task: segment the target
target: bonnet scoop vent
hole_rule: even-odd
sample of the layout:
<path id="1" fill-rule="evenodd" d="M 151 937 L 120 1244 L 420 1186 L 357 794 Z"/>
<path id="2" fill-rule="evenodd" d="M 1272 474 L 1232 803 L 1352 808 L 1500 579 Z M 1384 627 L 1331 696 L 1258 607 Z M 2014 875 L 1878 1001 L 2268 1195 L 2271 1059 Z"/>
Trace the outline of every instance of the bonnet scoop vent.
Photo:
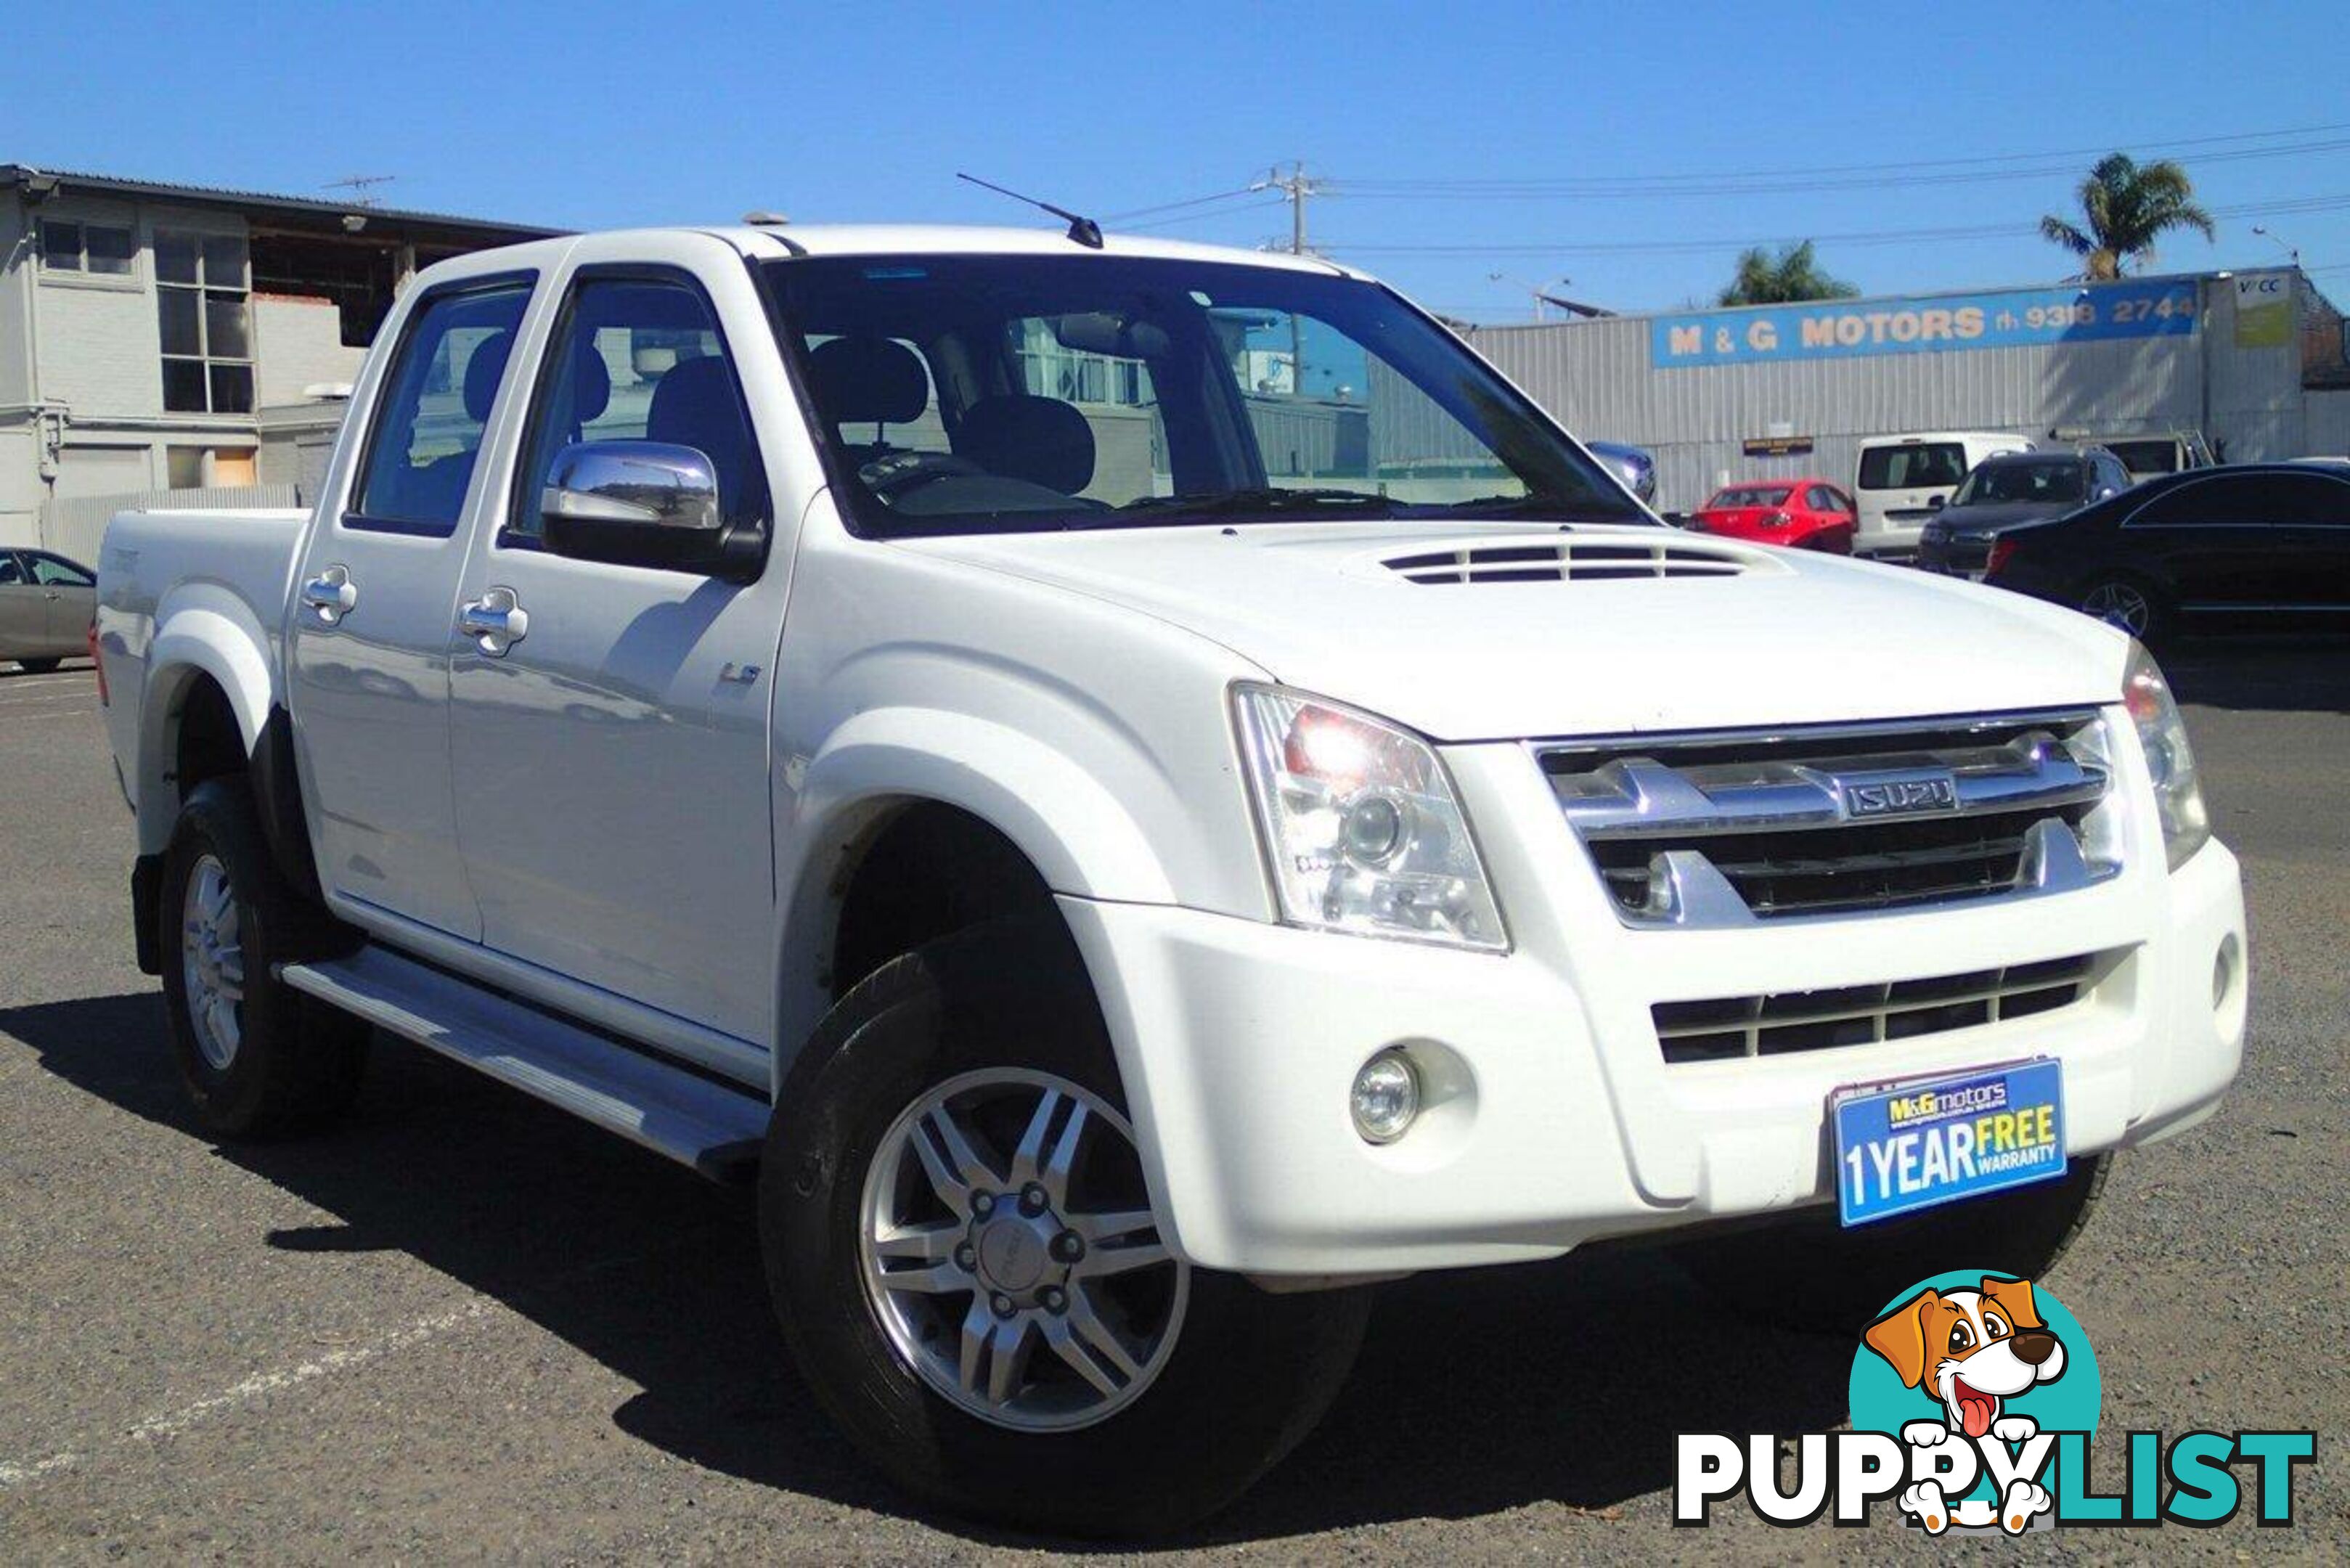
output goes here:
<path id="1" fill-rule="evenodd" d="M 1385 557 L 1382 566 L 1409 581 L 1427 585 L 1558 582 L 1687 577 L 1732 577 L 1767 567 L 1764 561 L 1740 552 L 1690 541 L 1683 536 L 1654 542 L 1564 538 L 1537 544 L 1471 542 L 1447 551 L 1420 551 Z"/>

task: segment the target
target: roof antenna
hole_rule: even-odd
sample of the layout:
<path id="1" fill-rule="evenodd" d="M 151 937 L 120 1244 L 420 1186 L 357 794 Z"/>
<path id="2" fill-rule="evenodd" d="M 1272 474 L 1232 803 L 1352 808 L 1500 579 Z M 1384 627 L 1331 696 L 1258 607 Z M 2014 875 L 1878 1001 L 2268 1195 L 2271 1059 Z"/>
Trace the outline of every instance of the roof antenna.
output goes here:
<path id="1" fill-rule="evenodd" d="M 1105 246 L 1101 227 L 1095 220 L 1076 214 L 1049 202 L 1027 196 L 965 172 L 958 171 L 957 178 L 1039 209 L 1052 215 L 1068 221 L 1066 237 L 1078 244 L 1098 250 Z"/>

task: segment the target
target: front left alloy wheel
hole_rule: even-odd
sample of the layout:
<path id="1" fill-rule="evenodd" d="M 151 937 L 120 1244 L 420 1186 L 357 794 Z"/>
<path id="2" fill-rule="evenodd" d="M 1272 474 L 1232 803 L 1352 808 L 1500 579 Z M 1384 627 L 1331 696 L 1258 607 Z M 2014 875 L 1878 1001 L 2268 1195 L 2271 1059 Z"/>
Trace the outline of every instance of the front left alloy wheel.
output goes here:
<path id="1" fill-rule="evenodd" d="M 1130 1127 L 1109 1103 L 1071 1080 L 1024 1068 L 999 1067 L 958 1075 L 918 1098 L 886 1132 L 866 1175 L 860 1246 L 869 1303 L 900 1358 L 935 1392 L 979 1417 L 1017 1431 L 1070 1430 L 1108 1418 L 1143 1395 L 1164 1366 L 1178 1340 L 1190 1292 L 1191 1268 L 1166 1248 L 1149 1202 Z"/>
<path id="2" fill-rule="evenodd" d="M 983 927 L 932 943 L 888 963 L 844 997 L 799 1055 L 772 1122 L 760 1174 L 760 1239 L 771 1291 L 794 1359 L 829 1412 L 872 1463 L 918 1496 L 959 1513 L 1031 1529 L 1098 1536 L 1159 1535 L 1201 1519 L 1244 1491 L 1318 1420 L 1354 1357 L 1368 1303 L 1364 1291 L 1272 1295 L 1239 1276 L 1197 1268 L 1180 1256 L 1151 1200 L 1101 1017 L 1066 930 L 1052 920 Z"/>

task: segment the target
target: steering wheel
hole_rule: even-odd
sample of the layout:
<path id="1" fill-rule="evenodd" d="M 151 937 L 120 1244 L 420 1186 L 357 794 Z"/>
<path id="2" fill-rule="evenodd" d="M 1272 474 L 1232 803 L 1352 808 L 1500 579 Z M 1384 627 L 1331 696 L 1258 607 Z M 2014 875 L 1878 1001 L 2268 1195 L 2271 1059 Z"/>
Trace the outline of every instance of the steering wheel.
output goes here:
<path id="1" fill-rule="evenodd" d="M 873 494 L 888 503 L 914 489 L 943 479 L 983 475 L 988 471 L 967 460 L 946 452 L 909 451 L 893 452 L 864 463 L 858 470 L 859 479 Z"/>

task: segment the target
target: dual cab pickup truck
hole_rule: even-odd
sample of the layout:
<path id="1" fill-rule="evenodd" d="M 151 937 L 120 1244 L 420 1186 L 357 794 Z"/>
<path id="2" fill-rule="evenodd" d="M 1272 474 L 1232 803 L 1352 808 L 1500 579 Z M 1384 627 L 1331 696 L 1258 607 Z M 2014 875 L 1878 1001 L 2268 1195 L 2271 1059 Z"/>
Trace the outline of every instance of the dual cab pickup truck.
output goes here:
<path id="1" fill-rule="evenodd" d="M 314 511 L 120 515 L 104 542 L 97 630 L 114 755 L 137 822 L 136 939 L 164 987 L 179 1068 L 208 1127 L 233 1137 L 317 1126 L 349 1102 L 377 1031 L 419 1042 L 717 1178 L 750 1179 L 783 1335 L 840 1427 L 901 1483 L 959 1511 L 1055 1529 L 1128 1533 L 1177 1526 L 1235 1497 L 1309 1428 L 1350 1363 L 1372 1282 L 1661 1236 L 1702 1282 L 1848 1328 L 1929 1271 L 2045 1268 L 2087 1213 L 2110 1156 L 2209 1116 L 2238 1068 L 2247 1007 L 2239 871 L 2209 832 L 2192 757 L 2161 673 L 2126 637 L 2079 615 L 1970 584 L 1667 529 L 1574 439 L 1429 317 L 1370 278 L 1327 262 L 1039 232 L 751 226 L 553 239 L 434 265 L 403 295 L 359 380 Z"/>

